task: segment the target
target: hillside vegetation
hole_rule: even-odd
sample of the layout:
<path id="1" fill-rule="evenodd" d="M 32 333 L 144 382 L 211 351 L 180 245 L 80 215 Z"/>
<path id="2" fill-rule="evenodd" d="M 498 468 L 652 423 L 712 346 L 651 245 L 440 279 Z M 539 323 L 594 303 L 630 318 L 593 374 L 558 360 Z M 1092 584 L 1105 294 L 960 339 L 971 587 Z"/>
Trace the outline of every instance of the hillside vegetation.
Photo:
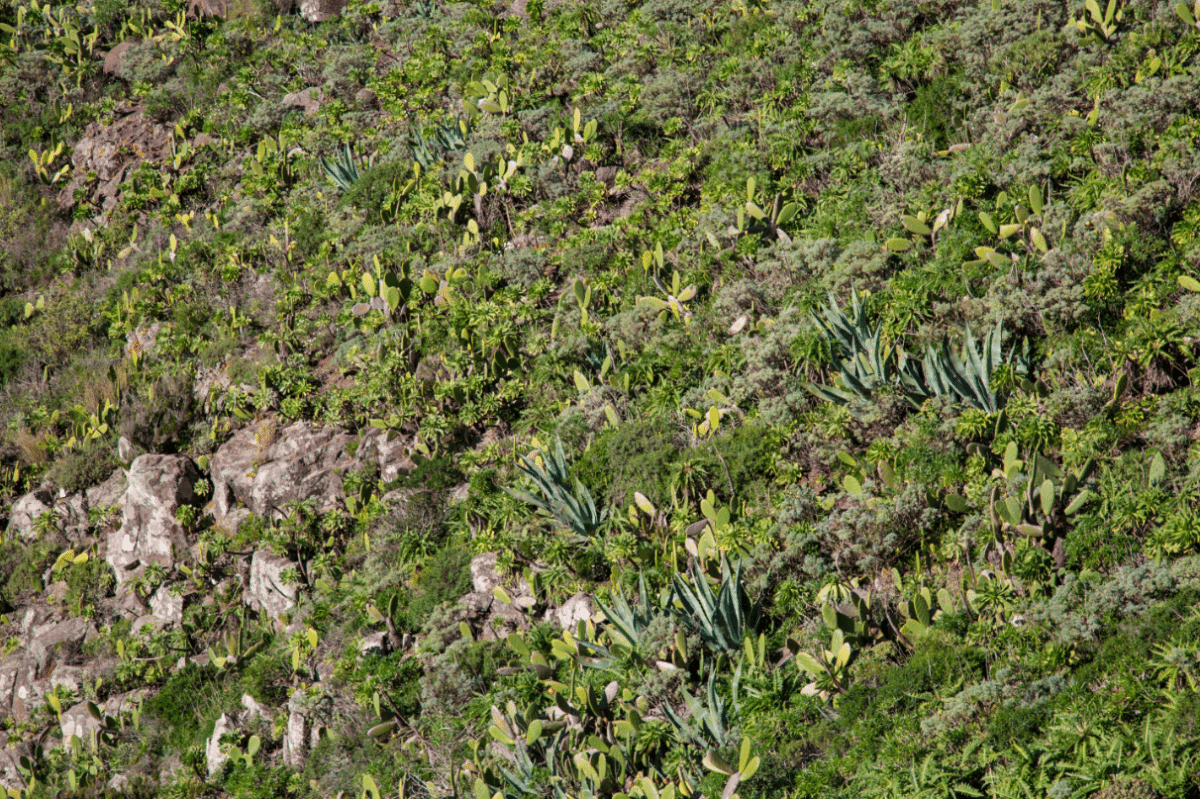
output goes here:
<path id="1" fill-rule="evenodd" d="M 0 778 L 12 799 L 133 796 L 284 798 L 1018 797 L 1144 799 L 1200 795 L 1200 4 L 1138 0 L 685 0 L 317 2 L 181 0 L 1 1 L 0 25 L 0 526 Z M 77 645 L 39 643 L 37 629 L 67 631 Z M 175 535 L 151 558 L 142 529 Z"/>

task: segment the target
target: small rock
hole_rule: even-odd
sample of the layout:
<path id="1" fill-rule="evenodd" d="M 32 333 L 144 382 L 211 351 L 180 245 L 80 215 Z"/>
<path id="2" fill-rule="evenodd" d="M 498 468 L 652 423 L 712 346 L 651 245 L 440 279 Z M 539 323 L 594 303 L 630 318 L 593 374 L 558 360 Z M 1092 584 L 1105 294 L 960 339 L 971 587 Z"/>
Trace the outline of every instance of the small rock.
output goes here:
<path id="1" fill-rule="evenodd" d="M 167 623 L 181 623 L 184 605 L 184 597 L 172 595 L 168 586 L 164 584 L 157 589 L 150 599 L 150 606 L 154 616 Z"/>
<path id="2" fill-rule="evenodd" d="M 360 104 L 366 106 L 372 106 L 376 104 L 377 100 L 377 94 L 368 88 L 363 88 L 356 93 L 355 100 Z"/>
<path id="3" fill-rule="evenodd" d="M 593 605 L 591 596 L 583 592 L 579 592 L 568 599 L 556 612 L 555 616 L 561 628 L 565 630 L 575 630 L 580 621 L 585 621 L 590 618 L 593 612 Z"/>
<path id="4" fill-rule="evenodd" d="M 390 642 L 386 632 L 379 632 L 365 636 L 360 643 L 359 648 L 360 655 L 364 656 L 371 655 L 387 655 L 391 650 Z"/>
<path id="5" fill-rule="evenodd" d="M 52 510 L 54 500 L 52 492 L 47 489 L 38 489 L 19 498 L 11 507 L 9 513 L 8 536 L 28 540 L 33 540 L 38 536 L 35 525 L 38 519 L 45 513 Z"/>
<path id="6" fill-rule="evenodd" d="M 347 0 L 301 0 L 300 7 L 300 14 L 308 23 L 320 23 L 341 15 L 347 5 Z"/>
<path id="7" fill-rule="evenodd" d="M 209 776 L 217 774 L 223 767 L 228 758 L 227 754 L 222 751 L 220 745 L 220 740 L 222 736 L 235 731 L 234 723 L 226 714 L 222 714 L 215 723 L 213 732 L 207 741 L 205 749 L 207 768 Z"/>
<path id="8" fill-rule="evenodd" d="M 266 551 L 255 551 L 251 562 L 249 584 L 245 600 L 251 608 L 265 610 L 271 618 L 276 619 L 296 605 L 297 588 L 296 584 L 288 584 L 283 578 L 283 572 L 296 566 L 294 562 Z"/>
<path id="9" fill-rule="evenodd" d="M 308 87 L 297 92 L 286 94 L 281 101 L 285 107 L 300 107 L 304 109 L 306 115 L 312 115 L 319 110 L 323 94 L 320 87 Z"/>
<path id="10" fill-rule="evenodd" d="M 252 720 L 259 718 L 270 723 L 274 718 L 274 710 L 264 706 L 248 694 L 244 693 L 241 699 L 241 703 L 247 712 L 247 720 Z"/>
<path id="11" fill-rule="evenodd" d="M 103 66 L 103 70 L 106 74 L 113 75 L 120 77 L 123 64 L 123 59 L 128 50 L 135 45 L 140 43 L 140 39 L 126 39 L 115 46 L 105 55 Z"/>
<path id="12" fill-rule="evenodd" d="M 53 604 L 61 601 L 65 598 L 69 588 L 68 583 L 62 579 L 51 584 L 45 589 L 44 594 L 48 603 Z"/>

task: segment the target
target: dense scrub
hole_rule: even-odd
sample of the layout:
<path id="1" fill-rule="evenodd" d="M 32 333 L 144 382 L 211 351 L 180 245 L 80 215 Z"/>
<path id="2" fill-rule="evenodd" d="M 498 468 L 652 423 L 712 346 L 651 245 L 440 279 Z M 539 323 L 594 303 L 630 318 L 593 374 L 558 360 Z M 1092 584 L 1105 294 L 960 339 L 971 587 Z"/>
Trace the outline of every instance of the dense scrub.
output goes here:
<path id="1" fill-rule="evenodd" d="M 63 706 L 148 686 L 148 698 L 90 751 L 46 748 L 29 763 L 26 797 L 116 793 L 198 796 L 720 796 L 729 784 L 743 797 L 907 796 L 1188 797 L 1200 796 L 1200 470 L 1200 37 L 1199 8 L 1171 2 L 841 1 L 355 2 L 328 22 L 306 23 L 292 3 L 234 2 L 199 18 L 182 2 L 7 3 L 0 4 L 0 510 L 42 484 L 71 493 L 100 484 L 116 467 L 119 436 L 140 452 L 186 453 L 200 464 L 248 424 L 265 441 L 291 421 L 388 432 L 408 443 L 415 467 L 390 483 L 371 470 L 345 475 L 345 506 L 323 515 L 303 501 L 229 531 L 200 506 L 180 511 L 203 556 L 185 570 L 147 570 L 133 591 L 212 595 L 168 629 L 135 631 L 113 608 L 113 580 L 94 546 L 120 520 L 95 507 L 88 540 L 68 542 L 52 513 L 38 520 L 36 541 L 0 541 L 0 611 L 64 579 L 68 612 L 98 621 L 86 654 L 117 663 L 105 679 L 54 699 Z M 498 642 L 463 616 L 472 556 L 488 553 L 533 595 L 517 611 L 525 631 Z M 238 557 L 267 548 L 298 558 L 301 602 L 280 625 L 244 609 L 236 579 Z M 243 694 L 271 708 L 301 707 L 320 729 L 304 766 L 284 765 L 285 714 L 227 735 L 225 767 L 208 775 L 203 749 L 221 714 L 239 709 Z M 600 600 L 594 620 L 565 632 L 542 615 L 581 590 Z M 59 735 L 51 704 L 24 723 L 0 718 L 11 743 Z M 408 647 L 362 655 L 360 640 L 388 629 Z"/>

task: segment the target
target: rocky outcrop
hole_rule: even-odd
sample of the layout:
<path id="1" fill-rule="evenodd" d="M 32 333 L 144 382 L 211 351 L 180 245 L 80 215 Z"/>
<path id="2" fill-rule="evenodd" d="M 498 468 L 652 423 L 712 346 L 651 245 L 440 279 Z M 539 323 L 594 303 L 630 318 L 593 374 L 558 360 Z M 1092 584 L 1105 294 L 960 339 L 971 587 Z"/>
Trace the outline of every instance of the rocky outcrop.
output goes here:
<path id="1" fill-rule="evenodd" d="M 295 769 L 303 768 L 309 752 L 309 741 L 312 728 L 307 706 L 306 698 L 303 691 L 296 691 L 288 701 L 288 719 L 283 739 L 283 756 L 284 764 Z"/>
<path id="2" fill-rule="evenodd" d="M 214 454 L 211 460 L 211 472 L 214 489 L 213 510 L 218 521 L 222 523 L 238 501 L 258 516 L 267 516 L 290 502 L 303 499 L 314 499 L 323 511 L 340 502 L 342 482 L 340 472 L 353 466 L 355 462 L 346 449 L 355 438 L 339 428 L 320 428 L 305 424 L 295 424 L 278 431 L 249 427 L 240 431 Z M 273 436 L 275 441 L 262 440 Z"/>
<path id="3" fill-rule="evenodd" d="M 515 631 L 525 629 L 529 626 L 527 616 L 523 609 L 533 606 L 534 596 L 528 582 L 522 577 L 515 581 L 506 581 L 496 568 L 497 558 L 496 553 L 484 553 L 473 558 L 471 568 L 473 591 L 460 599 L 460 606 L 465 613 L 465 619 L 476 633 L 480 640 L 500 640 Z M 512 601 L 508 604 L 496 598 L 495 591 L 497 587 L 502 587 Z"/>
<path id="4" fill-rule="evenodd" d="M 128 486 L 124 501 L 122 526 L 108 536 L 107 561 L 113 568 L 119 584 L 134 577 L 143 566 L 154 563 L 169 569 L 188 551 L 189 545 L 185 529 L 175 516 L 180 506 L 195 503 L 194 485 L 201 476 L 196 466 L 187 457 L 167 455 L 142 455 L 132 462 L 128 476 Z"/>
<path id="5" fill-rule="evenodd" d="M 167 585 L 161 585 L 150 599 L 150 608 L 155 617 L 167 623 L 178 623 L 182 621 L 184 606 L 184 597 L 173 595 Z"/>
<path id="6" fill-rule="evenodd" d="M 32 751 L 32 742 L 18 742 L 0 748 L 0 788 L 17 791 L 28 786 L 19 769 L 21 757 L 28 757 Z"/>
<path id="7" fill-rule="evenodd" d="M 347 0 L 300 0 L 300 14 L 307 22 L 316 23 L 327 21 L 341 15 L 347 5 Z"/>
<path id="8" fill-rule="evenodd" d="M 12 506 L 9 512 L 8 536 L 31 541 L 37 537 L 36 522 L 46 512 L 52 510 L 54 501 L 53 493 L 48 489 L 38 489 L 19 498 Z"/>
<path id="9" fill-rule="evenodd" d="M 106 480 L 100 484 L 84 490 L 84 495 L 88 508 L 101 508 L 122 507 L 128 484 L 124 470 L 118 469 Z"/>
<path id="10" fill-rule="evenodd" d="M 244 694 L 241 698 L 241 706 L 246 709 L 246 721 L 252 721 L 259 719 L 269 724 L 273 722 L 276 713 L 275 709 L 264 706 L 248 694 Z"/>
<path id="11" fill-rule="evenodd" d="M 503 580 L 496 568 L 497 560 L 497 553 L 484 553 L 473 558 L 470 565 L 473 590 L 478 593 L 491 593 L 494 588 L 503 584 Z"/>
<path id="12" fill-rule="evenodd" d="M 66 710 L 62 714 L 60 724 L 62 735 L 62 739 L 65 745 L 73 749 L 76 745 L 72 738 L 78 737 L 79 743 L 86 747 L 93 735 L 99 733 L 102 728 L 100 722 L 89 713 L 86 703 L 80 703 Z M 79 751 L 89 751 L 84 748 Z"/>
<path id="13" fill-rule="evenodd" d="M 360 442 L 354 457 L 362 464 L 371 463 L 378 465 L 381 479 L 385 482 L 395 481 L 404 473 L 416 467 L 408 453 L 408 441 L 392 432 L 370 427 L 360 435 Z"/>
<path id="14" fill-rule="evenodd" d="M 19 626 L 17 649 L 0 661 L 0 718 L 10 716 L 18 721 L 25 721 L 51 690 L 60 685 L 77 692 L 82 688 L 84 669 L 80 666 L 82 643 L 97 632 L 91 623 L 81 618 L 60 620 L 44 608 L 27 610 Z"/>
<path id="15" fill-rule="evenodd" d="M 41 487 L 17 499 L 9 509 L 8 537 L 31 541 L 39 537 L 38 524 L 40 517 L 49 512 L 53 514 L 53 527 L 64 534 L 73 543 L 89 532 L 91 526 L 88 517 L 90 508 L 106 508 L 122 505 L 126 486 L 124 472 L 118 469 L 105 482 L 81 492 L 64 496 L 56 493 L 48 487 Z"/>
<path id="16" fill-rule="evenodd" d="M 228 715 L 222 714 L 215 723 L 212 735 L 207 739 L 205 750 L 207 771 L 210 776 L 217 774 L 223 767 L 229 756 L 222 749 L 220 745 L 221 737 L 236 730 L 234 722 Z"/>
<path id="17" fill-rule="evenodd" d="M 296 107 L 303 108 L 306 116 L 316 113 L 320 108 L 323 95 L 321 88 L 316 86 L 305 88 L 297 92 L 290 93 L 284 96 L 282 100 L 283 105 L 288 108 Z"/>
<path id="18" fill-rule="evenodd" d="M 64 209 L 76 205 L 75 194 L 78 189 L 88 189 L 90 202 L 101 206 L 106 213 L 117 207 L 121 182 L 144 161 L 159 163 L 171 157 L 171 128 L 147 118 L 142 109 L 126 106 L 124 114 L 105 127 L 96 121 L 88 125 L 82 138 L 75 143 L 71 161 L 74 168 L 72 179 L 59 195 L 58 202 Z M 88 182 L 90 173 L 95 174 L 98 183 L 93 186 Z M 122 62 L 118 60 L 115 66 L 119 68 Z M 119 107 L 117 114 L 123 113 Z"/>
<path id="19" fill-rule="evenodd" d="M 211 472 L 214 489 L 213 512 L 218 522 L 227 526 L 240 520 L 232 517 L 238 502 L 256 515 L 265 516 L 282 511 L 286 503 L 307 499 L 315 500 L 320 510 L 328 510 L 342 502 L 342 474 L 372 464 L 378 465 L 383 480 L 390 481 L 414 466 L 401 439 L 388 439 L 386 432 L 372 428 L 359 437 L 335 427 L 323 428 L 298 422 L 278 430 L 263 426 L 243 428 L 211 457 Z"/>
<path id="20" fill-rule="evenodd" d="M 283 579 L 283 571 L 297 567 L 294 562 L 266 551 L 256 551 L 251 561 L 249 585 L 245 600 L 252 609 L 263 610 L 272 618 L 276 618 L 296 605 L 297 586 Z"/>
<path id="21" fill-rule="evenodd" d="M 552 612 L 554 620 L 559 624 L 562 629 L 574 631 L 579 622 L 588 620 L 594 612 L 592 598 L 587 593 L 579 592 L 572 596 L 558 608 Z"/>

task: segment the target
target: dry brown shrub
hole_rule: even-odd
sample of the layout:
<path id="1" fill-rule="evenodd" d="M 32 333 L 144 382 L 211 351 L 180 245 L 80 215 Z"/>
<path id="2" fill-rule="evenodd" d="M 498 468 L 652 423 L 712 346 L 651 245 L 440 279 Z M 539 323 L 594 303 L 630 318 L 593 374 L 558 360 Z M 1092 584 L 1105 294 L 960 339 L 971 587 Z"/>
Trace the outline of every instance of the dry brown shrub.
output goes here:
<path id="1" fill-rule="evenodd" d="M 44 449 L 40 446 L 45 437 L 36 435 L 27 430 L 21 430 L 15 436 L 14 443 L 20 452 L 21 460 L 28 465 L 40 465 L 46 463 L 49 458 Z"/>

